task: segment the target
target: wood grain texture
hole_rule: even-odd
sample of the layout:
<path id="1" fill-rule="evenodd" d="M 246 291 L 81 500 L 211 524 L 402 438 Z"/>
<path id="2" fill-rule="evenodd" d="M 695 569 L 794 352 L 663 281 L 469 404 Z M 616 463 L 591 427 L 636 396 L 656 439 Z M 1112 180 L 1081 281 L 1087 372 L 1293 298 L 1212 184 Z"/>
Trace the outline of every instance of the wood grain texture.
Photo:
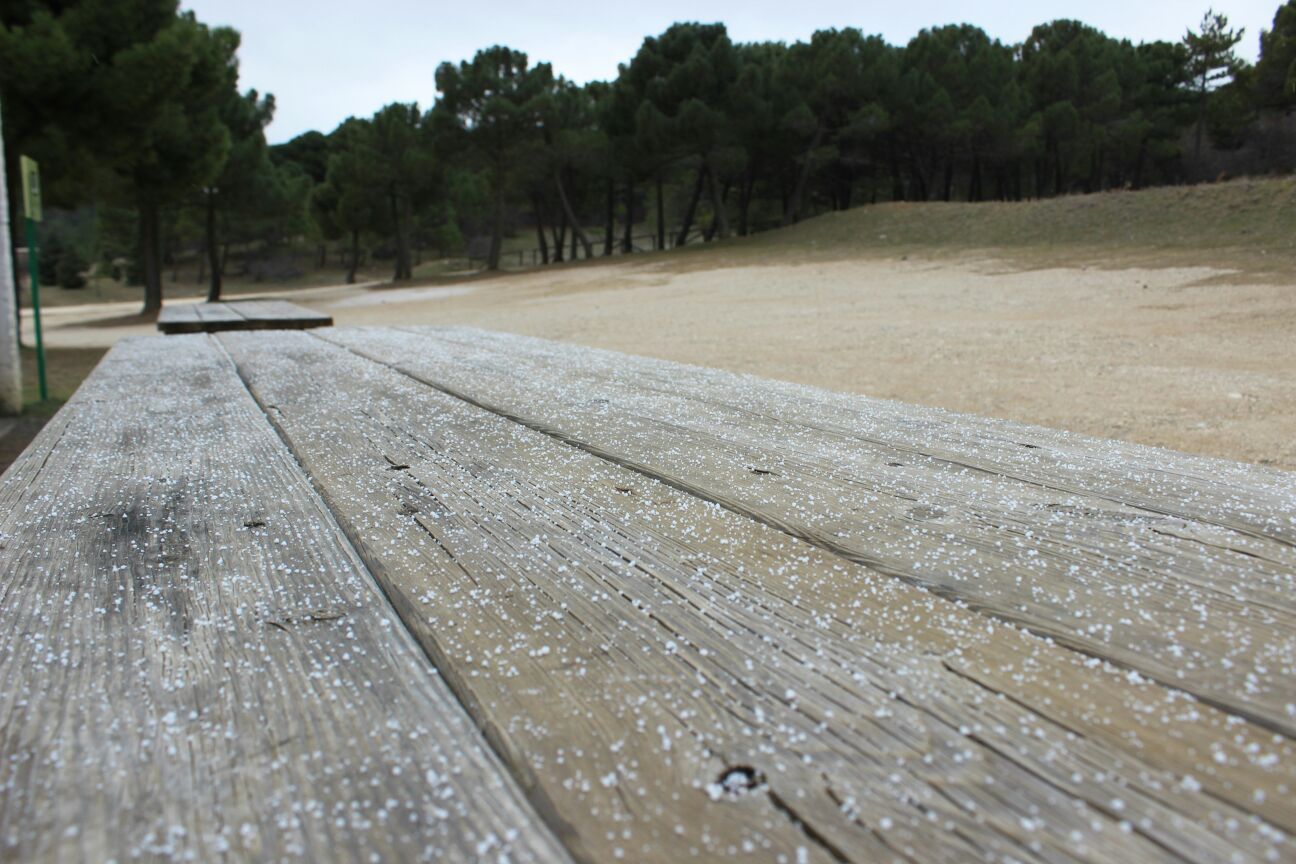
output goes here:
<path id="1" fill-rule="evenodd" d="M 240 860 L 567 860 L 565 855 L 394 613 L 215 342 L 205 335 L 130 340 L 119 344 L 0 481 L 0 859 L 17 861 Z"/>
<path id="2" fill-rule="evenodd" d="M 247 326 L 247 317 L 227 304 L 218 302 L 214 303 L 201 303 L 193 304 L 188 307 L 191 312 L 189 316 L 180 315 L 182 321 L 187 317 L 201 323 L 201 329 L 195 329 L 188 332 L 207 332 L 225 327 L 235 328 L 241 326 Z M 159 324 L 160 328 L 167 316 L 167 311 L 174 307 L 167 306 L 159 315 Z"/>
<path id="3" fill-rule="evenodd" d="M 809 540 L 851 560 L 914 583 L 1175 687 L 1288 736 L 1296 734 L 1296 551 L 1286 538 L 1296 514 L 1296 484 L 1283 472 L 856 397 L 846 397 L 709 370 L 498 334 L 450 329 L 420 331 L 421 343 L 388 331 L 342 336 L 428 382 Z M 956 457 L 960 433 L 967 439 L 966 453 Z"/>
<path id="4" fill-rule="evenodd" d="M 336 330 L 321 334 L 224 334 L 221 341 L 402 616 L 577 858 L 674 861 L 695 854 L 718 858 L 748 849 L 766 857 L 862 860 L 1259 860 L 1288 854 L 1284 837 L 1296 824 L 1285 797 L 1295 782 L 1291 742 L 1153 683 L 1105 666 L 748 519 L 466 404 L 355 352 L 413 357 L 428 347 L 424 337 L 384 331 Z M 749 768 L 756 788 L 719 782 L 740 765 Z"/>
<path id="5" fill-rule="evenodd" d="M 158 329 L 165 334 L 200 333 L 222 332 L 230 330 L 305 329 L 333 324 L 331 316 L 279 300 L 248 300 L 213 303 L 170 304 L 164 307 L 158 316 Z"/>
<path id="6" fill-rule="evenodd" d="M 303 329 L 319 326 L 327 326 L 332 324 L 332 319 L 328 315 L 281 300 L 243 300 L 225 302 L 227 307 L 251 322 L 263 325 L 270 329 Z"/>
<path id="7" fill-rule="evenodd" d="M 165 305 L 158 315 L 158 330 L 165 334 L 176 334 L 210 332 L 226 327 L 236 327 L 242 325 L 245 319 L 237 313 L 220 303 L 175 303 Z"/>

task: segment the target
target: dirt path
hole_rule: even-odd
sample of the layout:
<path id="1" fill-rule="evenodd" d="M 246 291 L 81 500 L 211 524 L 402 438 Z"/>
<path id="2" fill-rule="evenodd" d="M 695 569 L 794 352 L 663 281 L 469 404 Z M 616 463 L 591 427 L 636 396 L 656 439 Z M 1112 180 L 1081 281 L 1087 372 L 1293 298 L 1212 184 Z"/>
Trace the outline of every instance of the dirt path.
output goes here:
<path id="1" fill-rule="evenodd" d="M 1258 285 L 1204 268 L 1113 269 L 1081 268 L 1023 270 L 985 259 L 902 260 L 869 258 L 796 264 L 743 265 L 740 259 L 705 267 L 702 256 L 645 257 L 603 265 L 556 268 L 483 280 L 400 289 L 332 288 L 292 294 L 294 301 L 331 312 L 339 324 L 456 323 L 505 330 L 1056 427 L 1296 470 L 1296 278 Z M 106 344 L 126 333 L 153 332 L 151 324 L 120 318 L 135 307 L 51 314 L 46 328 L 52 344 Z"/>

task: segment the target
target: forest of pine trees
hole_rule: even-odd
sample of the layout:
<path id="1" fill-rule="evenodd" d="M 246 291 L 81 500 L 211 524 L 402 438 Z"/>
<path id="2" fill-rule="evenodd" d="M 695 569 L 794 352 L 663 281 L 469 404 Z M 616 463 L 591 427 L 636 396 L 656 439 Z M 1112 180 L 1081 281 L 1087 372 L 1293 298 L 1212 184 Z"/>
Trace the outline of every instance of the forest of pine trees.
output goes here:
<path id="1" fill-rule="evenodd" d="M 734 43 L 723 24 L 681 23 L 646 39 L 613 80 L 577 84 L 555 74 L 550 65 L 503 46 L 486 47 L 467 62 L 441 64 L 435 72 L 436 101 L 428 107 L 394 102 L 370 116 L 268 147 L 264 131 L 274 112 L 274 97 L 239 88 L 236 32 L 205 26 L 170 0 L 29 1 L 6 4 L 0 28 L 0 92 L 8 166 L 25 152 L 43 163 L 47 201 L 94 223 L 59 246 L 108 267 L 127 262 L 122 277 L 145 285 L 146 311 L 161 305 L 163 266 L 180 254 L 198 261 L 212 297 L 217 297 L 232 254 L 290 246 L 309 250 L 318 263 L 341 262 L 352 278 L 362 258 L 379 258 L 395 280 L 411 278 L 416 254 L 473 255 L 500 267 L 505 238 L 527 235 L 537 262 L 552 262 L 743 235 L 831 210 L 896 200 L 1013 200 L 1200 180 L 1204 154 L 1243 147 L 1263 119 L 1296 109 L 1296 0 L 1279 7 L 1254 66 L 1237 59 L 1242 33 L 1212 11 L 1179 42 L 1129 43 L 1070 19 L 1041 24 L 1019 45 L 1002 44 L 971 24 L 931 27 L 899 46 L 851 27 L 817 32 L 806 43 Z M 1257 170 L 1290 172 L 1294 164 L 1265 164 Z"/>

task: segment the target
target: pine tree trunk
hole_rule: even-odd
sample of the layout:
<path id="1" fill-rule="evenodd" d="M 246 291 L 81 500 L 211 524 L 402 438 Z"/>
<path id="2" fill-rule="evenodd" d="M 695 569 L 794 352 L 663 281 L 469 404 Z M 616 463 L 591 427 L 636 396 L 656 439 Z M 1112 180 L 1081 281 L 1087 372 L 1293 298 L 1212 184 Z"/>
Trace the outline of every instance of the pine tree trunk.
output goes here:
<path id="1" fill-rule="evenodd" d="M 492 234 L 487 260 L 487 269 L 493 271 L 500 269 L 500 260 L 502 245 L 504 214 L 502 167 L 498 163 L 495 167 L 493 190 Z"/>
<path id="2" fill-rule="evenodd" d="M 803 159 L 803 163 L 789 205 L 786 209 L 782 221 L 783 225 L 787 225 L 799 220 L 805 191 L 808 183 L 812 162 L 812 154 L 821 145 L 824 135 L 823 127 L 817 128 L 810 144 L 806 150 Z"/>
<path id="3" fill-rule="evenodd" d="M 625 200 L 626 210 L 622 246 L 623 253 L 628 254 L 633 252 L 634 201 L 634 181 L 632 175 L 627 175 L 626 184 L 626 196 Z"/>
<path id="4" fill-rule="evenodd" d="M 358 230 L 352 230 L 351 252 L 346 280 L 346 284 L 354 284 L 356 280 L 356 275 L 359 262 L 359 247 Z"/>
<path id="5" fill-rule="evenodd" d="M 603 255 L 608 256 L 613 255 L 615 234 L 615 183 L 613 178 L 608 177 L 606 193 L 606 212 L 604 246 Z"/>
<path id="6" fill-rule="evenodd" d="M 394 188 L 389 191 L 389 200 L 396 245 L 396 249 L 393 281 L 406 280 L 412 278 L 412 270 L 406 226 L 403 210 L 399 197 Z"/>
<path id="7" fill-rule="evenodd" d="M 1203 139 L 1203 132 L 1206 118 L 1207 104 L 1206 76 L 1203 72 L 1199 88 L 1199 108 L 1195 131 L 1194 158 L 1194 170 L 1199 170 L 1200 161 Z"/>
<path id="8" fill-rule="evenodd" d="M 660 170 L 656 175 L 656 246 L 659 251 L 665 248 L 665 224 L 663 182 Z"/>
<path id="9" fill-rule="evenodd" d="M 1147 153 L 1147 139 L 1145 138 L 1140 144 L 1132 181 L 1132 188 L 1136 190 L 1142 188 L 1142 176 Z"/>
<path id="10" fill-rule="evenodd" d="M 139 207 L 139 252 L 144 281 L 144 302 L 142 315 L 155 315 L 160 311 L 162 304 L 162 278 L 159 224 L 160 220 L 159 207 L 156 203 L 141 203 Z"/>
<path id="11" fill-rule="evenodd" d="M 702 163 L 699 167 L 694 189 L 689 201 L 675 245 L 682 246 L 686 244 L 688 236 L 691 230 L 696 211 L 706 179 L 707 171 L 706 163 Z"/>
<path id="12" fill-rule="evenodd" d="M 913 183 L 912 189 L 914 200 L 923 201 L 928 201 L 928 192 L 926 180 L 916 160 L 911 166 L 910 172 Z"/>
<path id="13" fill-rule="evenodd" d="M 584 247 L 587 258 L 593 257 L 591 241 L 577 219 L 566 192 L 561 170 L 555 170 L 555 178 L 560 200 L 566 219 L 570 223 L 573 233 L 573 250 L 571 254 L 571 260 L 576 260 L 575 243 L 579 238 L 580 244 Z"/>
<path id="14" fill-rule="evenodd" d="M 206 239 L 208 262 L 210 273 L 210 279 L 206 302 L 216 302 L 220 301 L 223 284 L 223 274 L 220 268 L 220 262 L 218 254 L 218 243 L 216 229 L 216 211 L 214 194 L 208 192 L 206 204 Z"/>
<path id="15" fill-rule="evenodd" d="M 739 236 L 748 236 L 750 232 L 749 213 L 755 179 L 753 170 L 749 164 L 746 170 L 740 193 Z"/>
<path id="16" fill-rule="evenodd" d="M 549 262 L 549 253 L 547 239 L 545 234 L 540 199 L 538 195 L 532 195 L 532 203 L 535 216 L 537 237 L 539 249 L 541 256 L 541 263 L 547 265 Z"/>
<path id="17" fill-rule="evenodd" d="M 564 252 L 567 228 L 567 218 L 565 212 L 560 211 L 558 223 L 552 229 L 552 238 L 554 247 L 553 258 L 553 263 L 560 263 L 565 260 L 565 256 Z"/>
<path id="18" fill-rule="evenodd" d="M 720 239 L 725 239 L 729 236 L 730 230 L 725 199 L 728 193 L 728 184 L 726 183 L 723 192 L 716 180 L 714 171 L 710 170 L 708 165 L 707 175 L 708 179 L 708 187 L 713 210 L 713 224 L 711 232 L 713 236 L 718 231 Z"/>

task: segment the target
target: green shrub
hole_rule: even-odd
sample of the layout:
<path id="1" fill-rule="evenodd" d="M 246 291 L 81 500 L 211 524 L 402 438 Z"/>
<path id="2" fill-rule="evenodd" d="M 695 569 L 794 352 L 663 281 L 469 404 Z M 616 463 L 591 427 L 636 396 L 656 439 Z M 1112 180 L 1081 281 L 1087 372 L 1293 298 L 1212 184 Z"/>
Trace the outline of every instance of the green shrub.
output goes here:
<path id="1" fill-rule="evenodd" d="M 74 246 L 68 246 L 62 253 L 58 261 L 56 273 L 58 285 L 66 289 L 77 289 L 85 287 L 87 283 L 84 273 L 88 268 L 88 263 L 84 256 Z"/>
<path id="2" fill-rule="evenodd" d="M 41 284 L 46 285 L 53 285 L 57 283 L 59 263 L 63 253 L 63 244 L 58 234 L 52 233 L 38 240 L 38 273 Z"/>

